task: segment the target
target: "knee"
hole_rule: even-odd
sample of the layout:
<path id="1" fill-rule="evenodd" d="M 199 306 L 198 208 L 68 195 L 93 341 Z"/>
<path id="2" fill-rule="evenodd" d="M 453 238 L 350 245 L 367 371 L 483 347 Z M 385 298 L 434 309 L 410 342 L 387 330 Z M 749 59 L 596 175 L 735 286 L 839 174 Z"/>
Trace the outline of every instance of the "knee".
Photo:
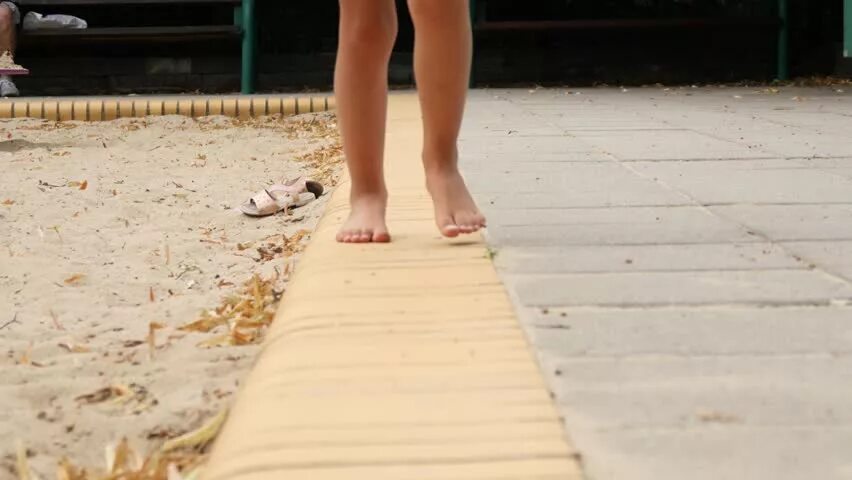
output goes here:
<path id="1" fill-rule="evenodd" d="M 397 25 L 396 18 L 389 15 L 379 16 L 353 15 L 341 19 L 340 41 L 348 45 L 373 51 L 378 50 L 389 53 L 392 49 L 397 35 Z"/>

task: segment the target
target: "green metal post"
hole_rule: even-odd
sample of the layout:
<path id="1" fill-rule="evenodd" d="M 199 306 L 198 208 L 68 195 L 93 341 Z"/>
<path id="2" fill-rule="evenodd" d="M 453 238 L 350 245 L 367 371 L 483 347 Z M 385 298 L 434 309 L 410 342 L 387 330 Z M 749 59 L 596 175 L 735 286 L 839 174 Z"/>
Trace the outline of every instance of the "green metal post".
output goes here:
<path id="1" fill-rule="evenodd" d="M 477 0 L 469 0 L 469 6 L 471 25 L 472 33 L 475 44 L 475 31 L 477 20 Z M 469 87 L 473 88 L 475 84 L 475 60 L 476 58 L 475 54 L 476 50 L 474 44 L 474 49 L 472 53 L 471 62 L 471 69 L 469 77 Z"/>
<path id="2" fill-rule="evenodd" d="M 244 94 L 252 94 L 255 90 L 255 82 L 256 68 L 255 64 L 256 56 L 256 27 L 255 0 L 242 0 L 240 24 L 243 30 L 242 37 L 241 86 L 241 92 Z"/>
<path id="3" fill-rule="evenodd" d="M 778 0 L 778 16 L 781 23 L 778 31 L 777 54 L 777 80 L 789 80 L 789 9 L 788 0 Z"/>
<path id="4" fill-rule="evenodd" d="M 852 58 L 852 0 L 845 0 L 844 5 L 844 57 L 848 58 Z"/>

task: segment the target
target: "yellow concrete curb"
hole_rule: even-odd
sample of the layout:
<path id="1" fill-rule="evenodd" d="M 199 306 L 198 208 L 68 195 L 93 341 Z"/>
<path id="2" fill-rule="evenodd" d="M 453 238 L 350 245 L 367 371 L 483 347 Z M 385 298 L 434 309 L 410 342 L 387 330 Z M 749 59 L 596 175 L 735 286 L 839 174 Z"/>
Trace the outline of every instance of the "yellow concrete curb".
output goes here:
<path id="1" fill-rule="evenodd" d="M 392 196 L 389 219 L 395 242 L 388 245 L 340 245 L 333 236 L 346 215 L 348 187 L 338 188 L 298 268 L 257 363 L 244 384 L 203 476 L 204 480 L 449 479 L 580 479 L 582 474 L 574 451 L 566 440 L 554 406 L 511 305 L 480 240 L 448 241 L 439 238 L 432 219 L 432 206 L 424 190 L 419 157 L 421 129 L 416 97 L 404 95 L 391 97 L 386 170 Z"/>
<path id="2" fill-rule="evenodd" d="M 306 96 L 298 97 L 274 95 L 270 96 L 193 96 L 70 98 L 19 98 L 0 101 L 0 119 L 25 118 L 36 118 L 57 121 L 75 120 L 80 121 L 98 121 L 137 117 L 169 115 L 181 115 L 195 117 L 214 115 L 223 115 L 242 119 L 277 114 L 288 115 L 329 111 L 335 108 L 334 98 L 330 96 Z"/>

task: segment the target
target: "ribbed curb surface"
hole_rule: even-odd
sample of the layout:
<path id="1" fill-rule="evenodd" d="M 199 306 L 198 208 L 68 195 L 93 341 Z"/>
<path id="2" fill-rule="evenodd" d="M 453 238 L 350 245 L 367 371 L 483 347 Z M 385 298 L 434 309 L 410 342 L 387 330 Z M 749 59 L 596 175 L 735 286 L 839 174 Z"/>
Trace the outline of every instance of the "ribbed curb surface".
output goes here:
<path id="1" fill-rule="evenodd" d="M 335 108 L 334 98 L 329 96 L 306 96 L 302 97 L 282 96 L 175 96 L 153 97 L 124 97 L 40 98 L 21 98 L 0 101 L 0 119 L 23 118 L 35 118 L 56 121 L 105 121 L 123 118 L 169 115 L 181 115 L 193 117 L 220 115 L 244 119 L 275 114 L 289 115 L 329 111 Z"/>
<path id="2" fill-rule="evenodd" d="M 205 480 L 326 479 L 535 479 L 568 480 L 582 478 L 578 461 L 564 435 L 548 391 L 481 239 L 451 242 L 439 238 L 433 222 L 431 204 L 424 191 L 419 156 L 421 140 L 420 114 L 415 96 L 392 96 L 387 149 L 387 171 L 392 200 L 388 216 L 395 242 L 388 245 L 343 245 L 335 243 L 333 235 L 347 214 L 348 186 L 339 187 L 296 272 L 259 359 L 242 388 L 205 473 Z"/>

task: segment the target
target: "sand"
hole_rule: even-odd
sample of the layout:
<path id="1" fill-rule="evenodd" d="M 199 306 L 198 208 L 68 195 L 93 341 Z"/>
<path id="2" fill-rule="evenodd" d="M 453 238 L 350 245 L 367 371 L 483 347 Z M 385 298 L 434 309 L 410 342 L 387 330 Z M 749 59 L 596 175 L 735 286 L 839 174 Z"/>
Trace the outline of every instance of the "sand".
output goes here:
<path id="1" fill-rule="evenodd" d="M 285 245 L 285 240 L 314 227 L 324 207 L 326 196 L 292 213 L 258 220 L 243 216 L 234 209 L 253 192 L 270 183 L 304 174 L 320 177 L 326 185 L 335 181 L 340 161 L 332 115 L 238 122 L 220 116 L 196 120 L 178 117 L 121 120 L 105 123 L 57 123 L 30 119 L 0 122 L 0 407 L 0 479 L 13 474 L 15 443 L 20 439 L 30 450 L 30 466 L 43 478 L 53 478 L 58 458 L 68 455 L 77 465 L 103 467 L 104 447 L 126 436 L 137 451 L 143 452 L 196 427 L 228 405 L 258 351 L 257 345 L 202 348 L 197 344 L 216 337 L 216 333 L 181 332 L 178 328 L 199 318 L 200 311 L 217 307 L 225 296 L 239 292 L 253 275 L 274 280 L 276 295 L 285 289 L 290 253 L 309 240 L 309 235 Z M 123 392 L 120 401 L 84 396 L 111 387 Z M 164 327 L 155 331 L 153 350 L 148 342 L 151 325 Z"/>

